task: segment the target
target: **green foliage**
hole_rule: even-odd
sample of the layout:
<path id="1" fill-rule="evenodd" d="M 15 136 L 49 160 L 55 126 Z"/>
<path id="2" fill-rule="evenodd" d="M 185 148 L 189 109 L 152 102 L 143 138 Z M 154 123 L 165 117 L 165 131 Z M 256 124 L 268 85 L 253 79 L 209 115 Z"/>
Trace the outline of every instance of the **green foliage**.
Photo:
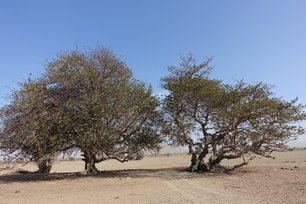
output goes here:
<path id="1" fill-rule="evenodd" d="M 293 139 L 304 132 L 303 128 L 294 124 L 305 119 L 304 106 L 297 104 L 297 99 L 288 102 L 281 99 L 273 97 L 270 86 L 262 83 L 250 84 L 240 81 L 233 85 L 229 84 L 225 84 L 218 80 L 208 78 L 208 74 L 211 69 L 209 66 L 210 59 L 199 65 L 195 65 L 195 60 L 190 54 L 187 58 L 183 58 L 183 61 L 179 67 L 170 67 L 170 75 L 162 79 L 162 85 L 170 94 L 165 98 L 163 107 L 166 122 L 163 129 L 164 133 L 170 137 L 175 144 L 188 145 L 190 151 L 197 160 L 191 168 L 199 169 L 199 165 L 208 170 L 214 169 L 216 165 L 220 166 L 220 162 L 224 159 L 229 159 L 244 158 L 243 165 L 248 163 L 247 157 L 252 158 L 254 154 L 268 156 L 271 149 L 283 147 L 288 140 Z M 207 163 L 203 161 L 208 152 L 212 154 Z"/>
<path id="2" fill-rule="evenodd" d="M 146 86 L 143 82 L 138 81 L 134 79 L 130 70 L 124 63 L 108 50 L 103 48 L 98 48 L 84 53 L 74 52 L 67 54 L 61 56 L 47 67 L 46 80 L 51 84 L 55 84 L 55 88 L 60 91 L 61 102 L 60 106 L 65 109 L 67 115 L 73 127 L 73 130 L 77 133 L 74 138 L 78 148 L 94 151 L 103 151 L 106 155 L 110 154 L 112 155 L 116 154 L 120 151 L 122 155 L 142 149 L 152 150 L 158 148 L 158 135 L 156 123 L 159 115 L 156 111 L 158 105 L 158 101 L 152 94 L 151 87 Z"/>
<path id="3" fill-rule="evenodd" d="M 59 144 L 63 143 L 62 138 L 58 135 L 60 134 L 57 128 L 57 117 L 56 111 L 53 107 L 49 106 L 48 101 L 51 96 L 48 92 L 48 90 L 44 85 L 37 81 L 30 79 L 28 81 L 21 84 L 19 91 L 14 91 L 11 96 L 11 104 L 5 106 L 0 110 L 2 125 L 0 143 L 0 147 L 6 154 L 9 160 L 15 160 L 17 159 L 25 161 L 31 160 L 36 162 L 38 165 L 43 166 L 46 161 L 51 162 L 58 153 L 63 147 Z"/>
<path id="4" fill-rule="evenodd" d="M 222 160 L 242 158 L 243 162 L 230 168 L 234 169 L 248 163 L 255 155 L 268 156 L 271 150 L 284 147 L 287 141 L 303 134 L 305 130 L 297 124 L 306 118 L 304 111 L 305 106 L 297 104 L 297 99 L 286 101 L 274 96 L 270 86 L 263 83 L 248 84 L 242 81 L 233 84 L 226 84 L 219 80 L 209 78 L 209 74 L 212 69 L 210 65 L 211 58 L 198 65 L 192 55 L 183 58 L 179 67 L 169 66 L 170 75 L 162 79 L 162 85 L 169 93 L 162 102 L 162 112 L 158 99 L 153 95 L 151 87 L 140 81 L 136 80 L 128 66 L 108 49 L 98 47 L 81 52 L 77 50 L 62 54 L 47 64 L 45 74 L 39 79 L 30 79 L 20 85 L 20 89 L 12 92 L 10 104 L 0 109 L 0 148 L 13 159 L 33 160 L 37 163 L 41 172 L 49 172 L 54 158 L 60 153 L 67 151 L 71 153 L 75 150 L 79 150 L 83 152 L 86 170 L 91 173 L 96 171 L 95 163 L 110 159 L 116 159 L 123 162 L 133 159 L 141 159 L 144 151 L 158 151 L 161 140 L 161 134 L 168 136 L 175 145 L 187 145 L 192 156 L 190 170 L 211 171 L 216 169 L 229 170 L 221 165 Z M 209 155 L 207 161 L 203 160 Z"/>
<path id="5" fill-rule="evenodd" d="M 104 48 L 97 48 L 81 52 L 76 50 L 69 53 L 62 54 L 48 64 L 46 68 L 46 74 L 39 79 L 25 83 L 21 86 L 20 90 L 13 93 L 12 103 L 0 111 L 4 114 L 1 118 L 4 123 L 1 139 L 2 148 L 10 152 L 17 151 L 25 156 L 32 155 L 38 149 L 42 149 L 39 155 L 53 154 L 72 149 L 80 149 L 86 156 L 85 160 L 87 164 L 91 162 L 90 171 L 95 170 L 94 163 L 109 159 L 116 159 L 120 161 L 126 161 L 132 159 L 139 159 L 142 151 L 158 151 L 160 140 L 159 125 L 161 118 L 160 113 L 156 111 L 160 102 L 153 96 L 151 87 L 134 79 L 131 71 L 126 64 L 110 51 Z M 31 147 L 30 151 L 25 151 L 22 143 L 15 143 L 19 140 Z M 30 139 L 34 143 L 29 143 Z"/>

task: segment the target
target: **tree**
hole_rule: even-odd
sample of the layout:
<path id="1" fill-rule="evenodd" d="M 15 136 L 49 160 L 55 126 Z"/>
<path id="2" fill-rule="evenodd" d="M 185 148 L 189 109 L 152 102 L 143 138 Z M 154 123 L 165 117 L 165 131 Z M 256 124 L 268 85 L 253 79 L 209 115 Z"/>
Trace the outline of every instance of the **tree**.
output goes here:
<path id="1" fill-rule="evenodd" d="M 53 91 L 57 93 L 59 104 L 55 104 L 64 116 L 65 120 L 63 122 L 65 129 L 70 131 L 62 131 L 74 144 L 75 148 L 80 149 L 83 153 L 85 164 L 85 170 L 89 173 L 94 173 L 98 171 L 94 165 L 107 159 L 114 159 L 123 162 L 133 159 L 140 159 L 143 155 L 143 150 L 148 151 L 159 151 L 160 137 L 159 123 L 161 119 L 160 114 L 157 110 L 159 103 L 156 97 L 153 96 L 151 87 L 140 81 L 134 79 L 131 71 L 126 64 L 109 50 L 104 48 L 97 48 L 83 52 L 75 51 L 69 53 L 63 54 L 53 61 L 48 64 L 45 78 L 45 82 Z"/>
<path id="2" fill-rule="evenodd" d="M 38 173 L 49 173 L 51 169 L 54 158 L 58 155 L 60 151 L 63 151 L 67 144 L 60 135 L 57 122 L 58 122 L 57 113 L 54 107 L 51 106 L 49 102 L 52 96 L 47 87 L 38 80 L 29 79 L 29 80 L 21 84 L 20 89 L 11 93 L 11 103 L 0 109 L 0 114 L 2 125 L 0 133 L 0 149 L 4 151 L 6 156 L 9 161 L 18 160 L 27 162 L 30 161 L 37 163 L 39 169 Z"/>
<path id="3" fill-rule="evenodd" d="M 87 173 L 94 173 L 98 171 L 95 164 L 108 159 L 115 159 L 121 162 L 125 162 L 134 159 L 141 159 L 145 151 L 158 151 L 161 140 L 159 125 L 162 117 L 157 110 L 160 101 L 152 94 L 152 88 L 144 83 L 135 79 L 127 65 L 108 49 L 102 48 L 97 48 L 81 52 L 77 50 L 59 55 L 57 58 L 47 64 L 45 73 L 41 78 L 23 83 L 18 91 L 13 92 L 11 104 L 1 108 L 1 117 L 0 148 L 10 155 L 14 154 L 14 158 L 20 158 L 37 162 L 40 172 L 49 173 L 51 168 L 53 159 L 62 152 L 82 151 L 85 163 L 85 169 Z"/>
<path id="4" fill-rule="evenodd" d="M 283 148 L 288 140 L 293 139 L 304 132 L 303 128 L 297 125 L 296 123 L 305 119 L 304 106 L 297 103 L 297 98 L 291 101 L 287 101 L 275 97 L 271 91 L 271 87 L 263 83 L 249 84 L 240 81 L 233 85 L 222 83 L 222 81 L 208 78 L 208 75 L 211 69 L 209 59 L 202 63 L 197 65 L 194 57 L 191 55 L 183 58 L 179 68 L 174 66 L 169 67 L 170 75 L 162 79 L 162 86 L 170 93 L 164 100 L 163 106 L 165 121 L 163 132 L 170 137 L 173 143 L 179 145 L 187 145 L 192 156 L 191 163 L 189 171 L 229 171 L 247 164 L 252 159 L 257 155 L 269 157 L 272 150 L 276 148 Z M 225 167 L 220 163 L 225 159 L 239 159 L 237 164 L 231 167 Z"/>

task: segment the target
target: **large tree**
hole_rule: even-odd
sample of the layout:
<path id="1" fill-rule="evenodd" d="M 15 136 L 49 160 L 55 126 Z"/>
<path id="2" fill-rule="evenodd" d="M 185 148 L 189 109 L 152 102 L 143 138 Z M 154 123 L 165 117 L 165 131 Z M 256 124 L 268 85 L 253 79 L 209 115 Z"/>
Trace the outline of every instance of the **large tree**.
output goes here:
<path id="1" fill-rule="evenodd" d="M 138 80 L 134 79 L 131 71 L 124 62 L 109 50 L 104 48 L 98 48 L 82 52 L 76 51 L 64 54 L 48 64 L 45 80 L 51 90 L 58 91 L 61 103 L 54 106 L 60 106 L 62 111 L 66 116 L 65 124 L 71 138 L 74 142 L 76 148 L 80 149 L 83 153 L 85 164 L 85 170 L 90 173 L 97 171 L 95 164 L 108 159 L 116 159 L 123 162 L 133 159 L 140 159 L 143 154 L 142 150 L 155 151 L 159 150 L 160 136 L 159 129 L 160 115 L 157 110 L 159 103 L 157 99 L 153 95 L 151 87 Z"/>
<path id="2" fill-rule="evenodd" d="M 85 163 L 85 170 L 89 173 L 98 172 L 95 164 L 108 159 L 114 159 L 123 162 L 133 159 L 141 159 L 145 151 L 158 151 L 161 140 L 159 126 L 161 117 L 157 109 L 159 105 L 158 99 L 153 95 L 151 87 L 133 77 L 132 72 L 124 62 L 109 50 L 104 48 L 88 49 L 82 52 L 77 50 L 62 54 L 47 64 L 45 73 L 41 78 L 23 83 L 18 91 L 13 92 L 11 104 L 1 109 L 1 116 L 2 127 L 0 137 L 0 148 L 11 154 L 16 154 L 16 157 L 21 157 L 37 161 L 41 172 L 49 172 L 52 164 L 52 159 L 62 152 L 69 150 L 82 151 Z"/>
<path id="3" fill-rule="evenodd" d="M 164 133 L 169 136 L 174 144 L 187 145 L 192 156 L 190 168 L 191 171 L 211 171 L 216 170 L 229 171 L 246 164 L 257 155 L 269 157 L 272 150 L 276 148 L 283 148 L 288 140 L 293 139 L 304 132 L 303 128 L 296 123 L 305 119 L 304 106 L 297 104 L 297 98 L 291 101 L 287 101 L 275 97 L 271 91 L 271 87 L 263 83 L 247 84 L 242 81 L 240 81 L 233 85 L 222 83 L 222 81 L 209 78 L 208 75 L 211 69 L 209 59 L 200 64 L 196 64 L 195 58 L 191 55 L 182 58 L 182 62 L 179 67 L 171 66 L 169 69 L 170 75 L 162 79 L 162 86 L 170 93 L 164 100 L 164 114 L 165 118 Z M 226 167 L 220 163 L 225 159 L 237 159 L 237 163 L 230 167 Z"/>

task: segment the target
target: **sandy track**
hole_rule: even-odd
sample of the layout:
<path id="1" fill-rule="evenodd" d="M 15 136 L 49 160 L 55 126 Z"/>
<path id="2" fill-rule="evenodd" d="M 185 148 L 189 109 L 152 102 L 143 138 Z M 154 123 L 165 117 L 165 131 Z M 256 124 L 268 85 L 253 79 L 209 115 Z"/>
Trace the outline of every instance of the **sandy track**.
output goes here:
<path id="1" fill-rule="evenodd" d="M 53 169 L 53 173 L 49 176 L 39 175 L 17 175 L 12 171 L 20 169 L 35 170 L 35 165 L 17 166 L 12 170 L 0 170 L 0 203 L 106 203 L 221 203 L 306 203 L 306 150 L 298 151 L 276 153 L 277 160 L 259 159 L 230 175 L 206 174 L 193 174 L 183 171 L 184 167 L 188 165 L 190 158 L 183 154 L 155 157 L 147 157 L 143 160 L 130 162 L 123 164 L 113 161 L 108 161 L 97 166 L 100 170 L 107 170 L 96 176 L 85 176 L 78 173 L 66 173 L 76 171 L 82 171 L 83 163 L 79 161 L 67 162 L 57 162 Z"/>

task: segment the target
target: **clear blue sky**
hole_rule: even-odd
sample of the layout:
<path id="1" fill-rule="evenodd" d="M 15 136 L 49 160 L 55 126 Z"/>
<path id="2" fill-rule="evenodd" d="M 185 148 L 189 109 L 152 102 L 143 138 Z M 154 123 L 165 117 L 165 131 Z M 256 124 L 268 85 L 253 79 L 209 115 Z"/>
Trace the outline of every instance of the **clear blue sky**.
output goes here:
<path id="1" fill-rule="evenodd" d="M 179 56 L 192 52 L 200 59 L 211 55 L 214 59 L 213 63 L 215 67 L 212 76 L 230 83 L 242 78 L 249 82 L 255 82 L 262 81 L 276 86 L 274 90 L 277 96 L 282 96 L 286 99 L 291 99 L 298 96 L 301 103 L 306 104 L 306 1 L 302 0 L 258 0 L 254 1 L 236 0 L 89 0 L 54 0 L 50 1 L 32 0 L 22 1 L 12 0 L 0 2 L 0 97 L 8 94 L 11 88 L 16 88 L 17 83 L 25 80 L 29 75 L 38 76 L 44 72 L 44 64 L 55 57 L 59 52 L 74 49 L 77 44 L 79 48 L 93 47 L 100 45 L 108 47 L 124 59 L 133 70 L 136 77 L 152 84 L 156 93 L 162 91 L 159 85 L 160 77 L 167 73 L 167 66 L 179 63 Z M 301 136 L 300 143 L 306 145 L 306 138 Z M 0 98 L 0 106 L 6 103 L 6 99 Z"/>

